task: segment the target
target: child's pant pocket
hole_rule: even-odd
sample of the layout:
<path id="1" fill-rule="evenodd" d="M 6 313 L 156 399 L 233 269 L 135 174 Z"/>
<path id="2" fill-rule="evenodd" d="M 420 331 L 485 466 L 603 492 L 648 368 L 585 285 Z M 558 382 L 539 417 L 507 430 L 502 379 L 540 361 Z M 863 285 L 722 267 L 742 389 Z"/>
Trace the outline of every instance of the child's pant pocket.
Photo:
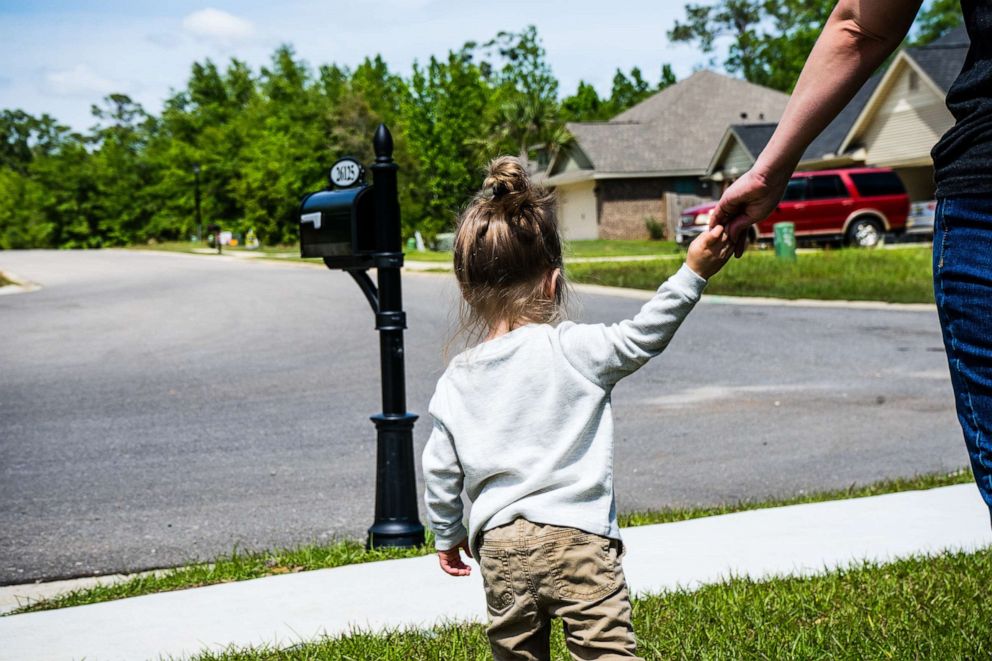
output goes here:
<path id="1" fill-rule="evenodd" d="M 553 549 L 548 549 L 554 563 L 553 569 L 556 589 L 561 598 L 587 601 L 600 598 L 615 591 L 620 584 L 617 571 L 617 550 L 608 538 L 587 534 L 583 534 L 555 543 Z"/>
<path id="2" fill-rule="evenodd" d="M 503 549 L 489 549 L 484 546 L 480 549 L 479 563 L 482 575 L 488 608 L 491 614 L 498 615 L 506 611 L 514 601 L 513 597 L 508 552 Z"/>

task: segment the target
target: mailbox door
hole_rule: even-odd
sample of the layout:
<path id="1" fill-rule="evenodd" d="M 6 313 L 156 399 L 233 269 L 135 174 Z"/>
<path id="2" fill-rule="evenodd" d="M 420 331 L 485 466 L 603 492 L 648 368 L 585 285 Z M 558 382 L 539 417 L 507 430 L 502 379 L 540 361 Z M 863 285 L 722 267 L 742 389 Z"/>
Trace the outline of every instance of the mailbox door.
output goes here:
<path id="1" fill-rule="evenodd" d="M 302 202 L 299 213 L 300 229 L 301 257 L 325 257 L 346 256 L 354 254 L 354 206 L 357 196 L 361 189 L 349 189 L 337 191 L 323 191 L 307 195 Z"/>

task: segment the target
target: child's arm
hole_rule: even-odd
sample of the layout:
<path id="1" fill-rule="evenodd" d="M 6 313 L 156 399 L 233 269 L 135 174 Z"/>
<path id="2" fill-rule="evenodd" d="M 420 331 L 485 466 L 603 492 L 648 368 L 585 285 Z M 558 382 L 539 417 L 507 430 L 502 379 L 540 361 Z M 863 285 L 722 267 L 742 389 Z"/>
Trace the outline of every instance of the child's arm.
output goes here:
<path id="1" fill-rule="evenodd" d="M 689 247 L 685 264 L 678 272 L 661 285 L 652 299 L 646 303 L 635 317 L 612 325 L 597 324 L 563 325 L 560 336 L 562 347 L 569 362 L 588 378 L 606 388 L 610 388 L 622 378 L 634 372 L 651 358 L 664 350 L 685 318 L 699 299 L 708 279 L 719 271 L 732 254 L 732 247 L 723 227 L 714 227 L 697 237 Z"/>
<path id="2" fill-rule="evenodd" d="M 463 576 L 471 574 L 471 568 L 462 561 L 459 549 L 464 548 L 468 554 L 467 532 L 463 524 L 463 507 L 461 497 L 464 475 L 451 438 L 444 426 L 435 419 L 433 431 L 425 447 L 422 460 L 426 490 L 425 499 L 429 524 L 434 534 L 441 568 L 450 575 Z"/>

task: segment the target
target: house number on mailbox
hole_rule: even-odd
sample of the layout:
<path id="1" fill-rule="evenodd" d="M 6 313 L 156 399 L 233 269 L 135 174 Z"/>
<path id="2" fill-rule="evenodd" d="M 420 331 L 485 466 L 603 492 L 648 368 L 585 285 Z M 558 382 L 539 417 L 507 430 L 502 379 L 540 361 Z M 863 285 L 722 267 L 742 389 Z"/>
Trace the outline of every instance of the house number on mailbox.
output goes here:
<path id="1" fill-rule="evenodd" d="M 330 180 L 332 184 L 338 187 L 349 187 L 357 183 L 363 179 L 364 169 L 362 165 L 354 159 L 350 158 L 342 158 L 331 167 L 330 174 Z"/>

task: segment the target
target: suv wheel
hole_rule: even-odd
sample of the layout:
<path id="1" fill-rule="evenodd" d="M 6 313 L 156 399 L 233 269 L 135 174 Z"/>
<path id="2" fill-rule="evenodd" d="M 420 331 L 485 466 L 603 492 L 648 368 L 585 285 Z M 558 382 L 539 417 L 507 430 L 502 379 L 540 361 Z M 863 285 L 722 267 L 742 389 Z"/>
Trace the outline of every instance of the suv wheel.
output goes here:
<path id="1" fill-rule="evenodd" d="M 855 219 L 850 226 L 846 236 L 848 245 L 867 248 L 875 247 L 881 243 L 883 236 L 883 229 L 881 225 L 877 220 L 866 218 Z"/>

